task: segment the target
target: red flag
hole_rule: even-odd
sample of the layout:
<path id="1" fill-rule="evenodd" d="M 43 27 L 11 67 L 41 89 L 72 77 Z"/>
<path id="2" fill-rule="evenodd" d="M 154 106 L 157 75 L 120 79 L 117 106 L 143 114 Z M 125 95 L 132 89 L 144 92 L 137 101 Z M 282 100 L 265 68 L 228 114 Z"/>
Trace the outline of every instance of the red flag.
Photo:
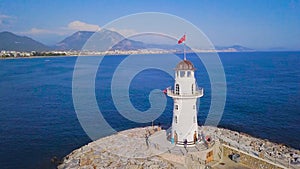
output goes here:
<path id="1" fill-rule="evenodd" d="M 178 40 L 178 44 L 179 44 L 183 43 L 186 39 L 186 35 L 185 35 Z"/>

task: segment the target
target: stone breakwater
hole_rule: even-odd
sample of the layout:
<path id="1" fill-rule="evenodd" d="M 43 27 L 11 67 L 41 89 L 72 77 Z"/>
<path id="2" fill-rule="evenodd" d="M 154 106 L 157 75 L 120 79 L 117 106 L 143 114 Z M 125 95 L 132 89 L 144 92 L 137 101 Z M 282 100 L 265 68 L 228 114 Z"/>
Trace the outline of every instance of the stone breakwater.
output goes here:
<path id="1" fill-rule="evenodd" d="M 174 168 L 174 165 L 161 157 L 154 155 L 158 153 L 150 149 L 146 142 L 145 135 L 148 134 L 153 134 L 157 129 L 157 127 L 154 128 L 150 127 L 145 128 L 136 128 L 119 132 L 118 133 L 98 140 L 90 143 L 74 151 L 65 157 L 62 164 L 58 166 L 58 169 L 69 168 L 83 168 L 87 169 L 104 168 L 128 168 L 132 169 L 139 168 Z"/>
<path id="2" fill-rule="evenodd" d="M 241 133 L 222 128 L 220 128 L 209 126 L 202 126 L 198 128 L 205 133 L 209 135 L 214 139 L 219 139 L 222 143 L 238 149 L 247 153 L 267 160 L 286 167 L 295 168 L 300 169 L 300 151 L 282 144 L 275 143 L 265 139 L 256 138 L 244 133 Z"/>
<path id="3" fill-rule="evenodd" d="M 128 168 L 132 169 L 137 168 L 185 168 L 185 165 L 181 161 L 180 156 L 167 153 L 162 152 L 164 151 L 157 151 L 157 147 L 153 146 L 146 136 L 152 135 L 160 129 L 157 127 L 146 127 L 144 128 L 136 128 L 122 131 L 110 136 L 92 142 L 72 152 L 63 159 L 63 163 L 57 167 L 58 169 L 71 168 L 83 168 L 87 169 L 104 168 Z M 249 136 L 249 135 L 225 129 L 208 126 L 203 126 L 199 128 L 203 135 L 210 135 L 211 138 L 220 140 L 224 144 L 231 146 L 248 153 L 284 166 L 294 168 L 300 168 L 300 151 L 283 145 L 260 139 Z M 180 158 L 177 160 L 173 160 L 176 158 Z"/>

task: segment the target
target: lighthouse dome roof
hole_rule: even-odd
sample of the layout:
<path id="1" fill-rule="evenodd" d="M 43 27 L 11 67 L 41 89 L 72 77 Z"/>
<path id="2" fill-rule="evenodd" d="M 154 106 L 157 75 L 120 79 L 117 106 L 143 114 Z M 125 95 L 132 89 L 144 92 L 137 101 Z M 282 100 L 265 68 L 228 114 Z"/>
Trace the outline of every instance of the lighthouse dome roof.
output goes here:
<path id="1" fill-rule="evenodd" d="M 195 70 L 195 68 L 191 61 L 187 60 L 183 60 L 177 64 L 176 69 L 177 70 Z"/>

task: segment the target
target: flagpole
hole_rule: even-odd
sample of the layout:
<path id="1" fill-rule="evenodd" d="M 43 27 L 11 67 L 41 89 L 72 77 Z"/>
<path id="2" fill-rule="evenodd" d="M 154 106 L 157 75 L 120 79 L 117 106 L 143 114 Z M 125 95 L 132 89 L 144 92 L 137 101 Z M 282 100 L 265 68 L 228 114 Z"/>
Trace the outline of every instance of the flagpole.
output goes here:
<path id="1" fill-rule="evenodd" d="M 183 48 L 184 52 L 183 50 L 184 56 L 184 60 L 186 60 L 186 48 L 185 50 L 186 46 L 185 42 L 186 40 L 186 32 L 183 37 L 182 37 L 178 40 L 178 44 L 184 43 L 182 44 L 184 45 Z"/>
<path id="2" fill-rule="evenodd" d="M 186 33 L 184 33 L 185 38 L 184 43 L 184 60 L 186 60 L 186 42 L 185 44 L 186 40 Z"/>
<path id="3" fill-rule="evenodd" d="M 185 50 L 186 46 L 185 41 L 184 43 L 184 60 L 186 60 L 186 50 L 185 52 L 186 48 Z"/>

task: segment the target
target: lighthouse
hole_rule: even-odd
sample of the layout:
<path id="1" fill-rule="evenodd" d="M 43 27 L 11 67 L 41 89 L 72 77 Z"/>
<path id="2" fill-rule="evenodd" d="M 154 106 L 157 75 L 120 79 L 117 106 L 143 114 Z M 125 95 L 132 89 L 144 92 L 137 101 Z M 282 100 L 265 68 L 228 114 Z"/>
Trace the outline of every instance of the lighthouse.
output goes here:
<path id="1" fill-rule="evenodd" d="M 195 68 L 191 61 L 185 59 L 178 63 L 175 69 L 175 81 L 173 89 L 169 88 L 167 90 L 167 95 L 173 98 L 174 102 L 173 113 L 172 126 L 171 133 L 172 131 L 171 138 L 173 143 L 173 140 L 176 145 L 181 146 L 185 144 L 189 146 L 195 145 L 195 140 L 198 136 L 197 111 L 197 107 L 196 105 L 197 99 L 203 96 L 203 88 L 198 88 L 196 82 L 194 72 L 195 74 Z"/>

